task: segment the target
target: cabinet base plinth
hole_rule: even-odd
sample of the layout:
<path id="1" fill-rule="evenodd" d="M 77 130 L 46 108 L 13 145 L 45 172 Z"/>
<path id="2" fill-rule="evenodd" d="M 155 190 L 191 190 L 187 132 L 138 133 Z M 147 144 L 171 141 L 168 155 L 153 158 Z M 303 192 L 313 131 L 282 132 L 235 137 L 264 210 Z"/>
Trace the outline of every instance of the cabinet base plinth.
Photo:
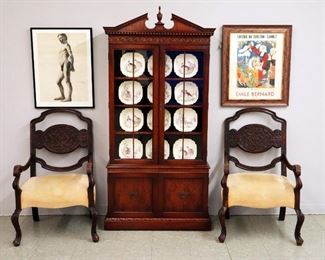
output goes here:
<path id="1" fill-rule="evenodd" d="M 107 230 L 201 230 L 206 231 L 211 230 L 211 222 L 209 217 L 205 218 L 144 218 L 118 218 L 106 217 L 104 224 L 104 229 Z"/>

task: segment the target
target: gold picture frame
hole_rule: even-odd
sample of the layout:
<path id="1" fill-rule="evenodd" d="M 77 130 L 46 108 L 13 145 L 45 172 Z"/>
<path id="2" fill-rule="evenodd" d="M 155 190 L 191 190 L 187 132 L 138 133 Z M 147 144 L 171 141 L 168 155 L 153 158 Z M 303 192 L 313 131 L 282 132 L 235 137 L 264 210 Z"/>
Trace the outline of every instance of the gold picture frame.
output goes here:
<path id="1" fill-rule="evenodd" d="M 222 39 L 222 82 L 221 105 L 224 106 L 288 106 L 289 100 L 290 62 L 291 54 L 291 47 L 292 25 L 224 25 L 222 30 L 223 34 Z"/>

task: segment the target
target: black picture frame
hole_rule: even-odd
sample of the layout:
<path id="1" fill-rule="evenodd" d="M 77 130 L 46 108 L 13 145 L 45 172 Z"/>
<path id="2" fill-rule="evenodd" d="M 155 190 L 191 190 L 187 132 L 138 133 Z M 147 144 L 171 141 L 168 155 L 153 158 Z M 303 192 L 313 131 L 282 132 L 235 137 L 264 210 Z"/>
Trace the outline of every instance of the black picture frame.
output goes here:
<path id="1" fill-rule="evenodd" d="M 35 108 L 52 108 L 56 107 L 75 108 L 95 108 L 94 95 L 93 62 L 92 28 L 48 28 L 30 27 L 32 54 L 34 96 Z"/>

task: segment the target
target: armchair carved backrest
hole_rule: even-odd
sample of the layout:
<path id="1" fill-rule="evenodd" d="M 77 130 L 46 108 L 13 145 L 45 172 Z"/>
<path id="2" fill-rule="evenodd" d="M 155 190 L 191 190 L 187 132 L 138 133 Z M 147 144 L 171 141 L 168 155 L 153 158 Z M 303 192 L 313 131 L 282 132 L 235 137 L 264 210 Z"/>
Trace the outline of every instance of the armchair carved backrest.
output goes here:
<path id="1" fill-rule="evenodd" d="M 83 206 L 88 208 L 92 217 L 91 235 L 94 242 L 99 240 L 96 230 L 97 220 L 97 213 L 95 207 L 95 182 L 93 174 L 93 140 L 92 123 L 91 119 L 85 117 L 78 111 L 66 108 L 54 108 L 41 113 L 41 115 L 30 122 L 30 157 L 28 161 L 25 165 L 15 165 L 13 174 L 14 176 L 13 186 L 15 193 L 16 208 L 11 218 L 16 232 L 16 236 L 13 242 L 14 246 L 19 246 L 21 241 L 21 231 L 18 219 L 22 210 L 26 208 L 32 208 L 32 212 L 34 221 L 39 221 L 39 217 L 38 208 L 62 208 L 74 206 Z M 44 159 L 39 150 L 45 149 L 51 153 L 57 154 L 62 156 L 73 152 L 79 148 L 81 148 L 86 151 L 86 155 L 84 155 L 73 164 L 68 166 L 60 166 L 47 163 L 49 158 Z M 66 124 L 52 124 L 44 130 L 37 130 L 39 124 L 53 122 L 47 116 L 58 113 L 65 116 L 68 114 L 77 117 L 86 127 L 79 130 L 73 124 L 78 122 Z M 37 162 L 44 169 L 51 171 L 48 175 L 37 176 L 36 171 L 36 166 Z M 29 168 L 30 170 L 30 178 L 26 182 L 21 185 L 20 180 L 21 173 L 25 172 Z M 86 162 L 86 173 L 70 172 L 82 167 Z"/>
<path id="2" fill-rule="evenodd" d="M 82 166 L 83 163 L 87 161 L 92 161 L 93 151 L 93 144 L 92 121 L 88 118 L 84 117 L 79 111 L 71 109 L 61 108 L 57 108 L 55 109 L 51 109 L 44 112 L 37 118 L 33 119 L 30 124 L 30 137 L 31 143 L 30 147 L 31 169 L 31 177 L 36 176 L 35 168 L 35 164 L 38 163 L 45 169 L 53 171 L 62 172 L 74 170 Z M 79 161 L 72 165 L 63 167 L 49 165 L 45 160 L 37 156 L 37 149 L 43 149 L 43 148 L 53 153 L 60 154 L 65 154 L 70 153 L 79 148 L 85 148 L 87 151 L 87 155 L 79 159 Z M 44 130 L 36 130 L 36 125 L 46 119 L 46 117 L 55 113 L 66 113 L 74 115 L 82 121 L 86 123 L 87 128 L 79 130 L 74 126 L 66 124 L 56 124 L 51 126 Z"/>
<path id="3" fill-rule="evenodd" d="M 298 218 L 295 231 L 296 245 L 300 245 L 304 242 L 300 236 L 300 230 L 304 220 L 304 216 L 300 209 L 300 190 L 303 186 L 300 178 L 301 170 L 300 166 L 290 164 L 287 158 L 286 139 L 287 124 L 285 120 L 277 116 L 275 112 L 264 108 L 255 107 L 253 108 L 248 108 L 237 111 L 235 115 L 226 119 L 224 125 L 224 174 L 221 181 L 222 191 L 222 206 L 219 212 L 219 218 L 222 230 L 218 240 L 223 243 L 226 237 L 225 217 L 229 219 L 229 208 L 233 206 L 240 206 L 256 208 L 271 208 L 280 207 L 279 220 L 284 220 L 287 207 L 295 209 Z M 237 130 L 232 128 L 232 124 L 244 114 L 248 114 L 255 115 L 252 123 L 244 125 Z M 249 165 L 238 159 L 233 150 L 238 148 L 245 153 L 254 154 L 254 165 Z M 260 159 L 255 157 L 270 150 L 272 147 L 279 151 L 276 156 L 264 165 L 259 165 Z M 277 128 L 273 130 L 267 124 L 255 123 L 256 119 L 261 114 L 270 116 L 268 123 L 276 123 Z M 244 172 L 238 172 L 230 173 L 230 164 L 234 164 L 236 167 L 244 170 Z M 287 177 L 287 170 L 293 171 L 295 179 L 295 185 Z M 279 164 L 281 165 L 281 175 L 269 171 Z"/>
<path id="4" fill-rule="evenodd" d="M 247 108 L 239 111 L 233 116 L 226 119 L 224 127 L 225 133 L 225 138 L 224 142 L 225 146 L 224 153 L 224 157 L 225 167 L 229 167 L 229 162 L 231 161 L 238 167 L 245 170 L 254 171 L 262 171 L 270 169 L 274 167 L 276 163 L 281 162 L 281 174 L 286 177 L 286 168 L 283 161 L 282 162 L 281 157 L 286 157 L 286 120 L 279 117 L 272 111 L 264 108 Z M 237 157 L 232 156 L 230 152 L 232 148 L 237 148 L 237 147 L 246 152 L 251 153 L 262 153 L 267 151 L 273 147 L 281 150 L 280 156 L 273 159 L 268 165 L 260 166 L 255 166 L 242 164 Z M 230 124 L 240 118 L 241 115 L 254 112 L 262 113 L 269 115 L 272 119 L 280 124 L 280 129 L 271 130 L 268 126 L 261 124 L 249 124 L 244 126 L 237 130 L 231 129 Z"/>

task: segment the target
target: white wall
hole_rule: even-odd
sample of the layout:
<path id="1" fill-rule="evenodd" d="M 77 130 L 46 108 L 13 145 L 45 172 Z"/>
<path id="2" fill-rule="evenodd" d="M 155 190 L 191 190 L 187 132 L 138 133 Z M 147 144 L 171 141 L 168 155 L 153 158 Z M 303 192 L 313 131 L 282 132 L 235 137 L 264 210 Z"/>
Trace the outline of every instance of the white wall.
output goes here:
<path id="1" fill-rule="evenodd" d="M 208 159 L 211 169 L 209 206 L 211 214 L 215 214 L 220 205 L 220 180 L 222 172 L 222 125 L 224 118 L 233 114 L 238 108 L 226 108 L 220 106 L 220 90 L 221 52 L 218 48 L 221 38 L 221 28 L 223 24 L 292 24 L 293 28 L 290 91 L 290 106 L 283 108 L 273 108 L 277 113 L 288 120 L 288 156 L 291 161 L 302 165 L 302 177 L 304 185 L 301 198 L 302 210 L 307 213 L 325 213 L 325 155 L 324 151 L 325 139 L 325 94 L 324 87 L 325 5 L 323 1 L 265 1 L 121 1 L 90 0 L 22 1 L 2 0 L 0 4 L 1 33 L 0 50 L 0 162 L 0 215 L 8 215 L 14 211 L 14 194 L 11 184 L 13 179 L 12 170 L 14 164 L 27 162 L 29 151 L 29 120 L 39 115 L 42 110 L 34 108 L 31 50 L 29 27 L 93 27 L 94 72 L 96 108 L 81 110 L 85 115 L 91 117 L 94 123 L 95 149 L 95 167 L 99 198 L 97 203 L 101 214 L 106 212 L 106 172 L 105 167 L 108 160 L 107 79 L 107 38 L 101 26 L 114 26 L 148 12 L 153 19 L 160 4 L 165 21 L 170 18 L 171 12 L 204 27 L 215 27 L 216 31 L 211 43 L 209 133 Z M 53 211 L 57 213 L 75 213 L 75 209 Z M 240 209 L 240 213 L 258 213 L 261 211 Z M 44 209 L 41 213 L 50 213 Z"/>

